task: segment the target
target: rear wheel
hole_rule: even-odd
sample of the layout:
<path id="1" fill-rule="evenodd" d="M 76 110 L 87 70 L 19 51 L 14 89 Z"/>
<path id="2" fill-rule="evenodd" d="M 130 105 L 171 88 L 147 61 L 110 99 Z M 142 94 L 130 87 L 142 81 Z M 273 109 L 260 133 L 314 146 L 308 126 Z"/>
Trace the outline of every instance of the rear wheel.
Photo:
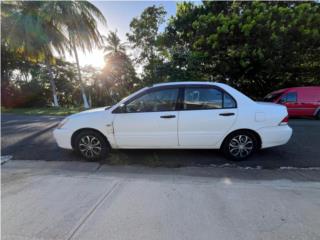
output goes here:
<path id="1" fill-rule="evenodd" d="M 230 159 L 235 161 L 239 161 L 244 160 L 251 156 L 258 148 L 258 140 L 256 136 L 250 132 L 244 131 L 240 131 L 233 133 L 226 138 L 223 144 L 222 149 L 223 153 Z"/>
<path id="2" fill-rule="evenodd" d="M 319 109 L 316 115 L 316 119 L 320 120 L 320 111 Z"/>
<path id="3" fill-rule="evenodd" d="M 89 160 L 94 160 L 104 158 L 106 157 L 109 151 L 109 148 L 106 140 L 104 136 L 98 132 L 90 130 L 84 130 L 78 134 L 75 139 L 75 143 L 74 145 L 75 149 L 80 155 Z"/>

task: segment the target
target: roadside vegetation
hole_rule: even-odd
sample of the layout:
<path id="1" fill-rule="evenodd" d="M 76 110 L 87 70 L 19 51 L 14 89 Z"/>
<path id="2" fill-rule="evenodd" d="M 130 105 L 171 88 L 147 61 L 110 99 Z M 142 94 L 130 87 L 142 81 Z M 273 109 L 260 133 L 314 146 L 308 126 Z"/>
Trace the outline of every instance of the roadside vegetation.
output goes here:
<path id="1" fill-rule="evenodd" d="M 73 107 L 67 108 L 69 107 L 52 107 L 34 108 L 36 107 L 28 108 L 6 108 L 2 107 L 1 110 L 2 113 L 9 113 L 21 115 L 47 115 L 64 116 L 72 114 L 85 110 L 83 107 L 79 107 L 77 108 Z"/>
<path id="2" fill-rule="evenodd" d="M 160 6 L 150 6 L 143 11 L 140 16 L 132 19 L 126 43 L 121 41 L 116 31 L 112 31 L 106 36 L 102 36 L 97 27 L 98 23 L 104 24 L 108 21 L 92 3 L 85 1 L 3 1 L 1 5 L 1 77 L 2 81 L 1 92 L 2 112 L 9 112 L 55 114 L 68 114 L 83 108 L 111 105 L 137 89 L 157 82 L 180 81 L 215 81 L 224 82 L 233 86 L 255 99 L 260 99 L 269 92 L 286 87 L 313 85 L 320 85 L 320 2 L 204 2 L 200 4 L 189 2 L 177 2 L 177 13 L 166 22 L 166 10 Z M 105 54 L 105 65 L 101 70 L 90 66 L 80 67 L 77 54 L 78 50 L 90 51 L 95 47 L 103 49 Z M 66 53 L 72 54 L 76 64 L 65 61 Z M 136 50 L 134 56 L 128 54 L 130 48 Z M 161 24 L 166 24 L 163 31 L 158 30 Z M 143 69 L 138 75 L 136 69 Z M 64 106 L 74 106 L 71 109 Z"/>

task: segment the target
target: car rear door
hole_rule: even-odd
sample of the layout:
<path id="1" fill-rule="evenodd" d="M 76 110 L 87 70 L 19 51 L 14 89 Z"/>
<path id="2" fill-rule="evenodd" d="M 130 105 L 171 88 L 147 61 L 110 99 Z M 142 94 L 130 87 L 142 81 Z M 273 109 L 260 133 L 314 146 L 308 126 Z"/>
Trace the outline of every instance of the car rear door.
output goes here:
<path id="1" fill-rule="evenodd" d="M 211 86 L 199 86 L 185 87 L 184 89 L 182 109 L 179 115 L 178 125 L 179 145 L 182 147 L 206 148 L 216 146 L 230 128 L 231 128 L 237 117 L 237 110 L 236 101 L 227 93 L 221 89 Z"/>
<path id="2" fill-rule="evenodd" d="M 178 112 L 176 111 L 176 107 L 179 90 L 178 88 L 167 88 L 163 89 L 156 89 L 145 92 L 131 100 L 128 101 L 123 108 L 125 110 L 119 112 L 115 111 L 115 115 L 113 124 L 115 137 L 117 145 L 121 148 L 173 148 L 178 146 L 177 126 Z"/>

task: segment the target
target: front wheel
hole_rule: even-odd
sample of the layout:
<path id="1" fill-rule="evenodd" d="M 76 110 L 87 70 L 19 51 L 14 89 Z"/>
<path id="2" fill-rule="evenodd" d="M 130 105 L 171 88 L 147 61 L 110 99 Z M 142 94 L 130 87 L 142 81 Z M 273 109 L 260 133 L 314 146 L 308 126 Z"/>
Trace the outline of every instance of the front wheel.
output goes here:
<path id="1" fill-rule="evenodd" d="M 258 142 L 257 137 L 253 134 L 249 132 L 245 131 L 241 131 L 230 134 L 224 142 L 222 148 L 223 153 L 230 159 L 235 161 L 239 161 L 244 160 L 251 156 L 258 148 Z"/>
<path id="2" fill-rule="evenodd" d="M 109 151 L 109 148 L 106 140 L 103 135 L 95 131 L 89 130 L 84 130 L 77 135 L 75 139 L 75 144 L 74 144 L 76 152 L 78 153 L 85 158 L 89 160 L 94 160 L 101 159 L 106 157 Z"/>

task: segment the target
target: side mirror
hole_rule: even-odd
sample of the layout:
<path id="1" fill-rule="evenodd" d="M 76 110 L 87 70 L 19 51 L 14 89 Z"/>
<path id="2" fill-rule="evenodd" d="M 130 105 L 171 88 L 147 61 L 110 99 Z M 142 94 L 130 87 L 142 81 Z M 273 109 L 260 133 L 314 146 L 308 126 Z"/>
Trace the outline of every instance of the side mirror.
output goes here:
<path id="1" fill-rule="evenodd" d="M 124 104 L 122 104 L 118 106 L 113 112 L 114 113 L 125 113 L 126 111 L 126 105 Z"/>

